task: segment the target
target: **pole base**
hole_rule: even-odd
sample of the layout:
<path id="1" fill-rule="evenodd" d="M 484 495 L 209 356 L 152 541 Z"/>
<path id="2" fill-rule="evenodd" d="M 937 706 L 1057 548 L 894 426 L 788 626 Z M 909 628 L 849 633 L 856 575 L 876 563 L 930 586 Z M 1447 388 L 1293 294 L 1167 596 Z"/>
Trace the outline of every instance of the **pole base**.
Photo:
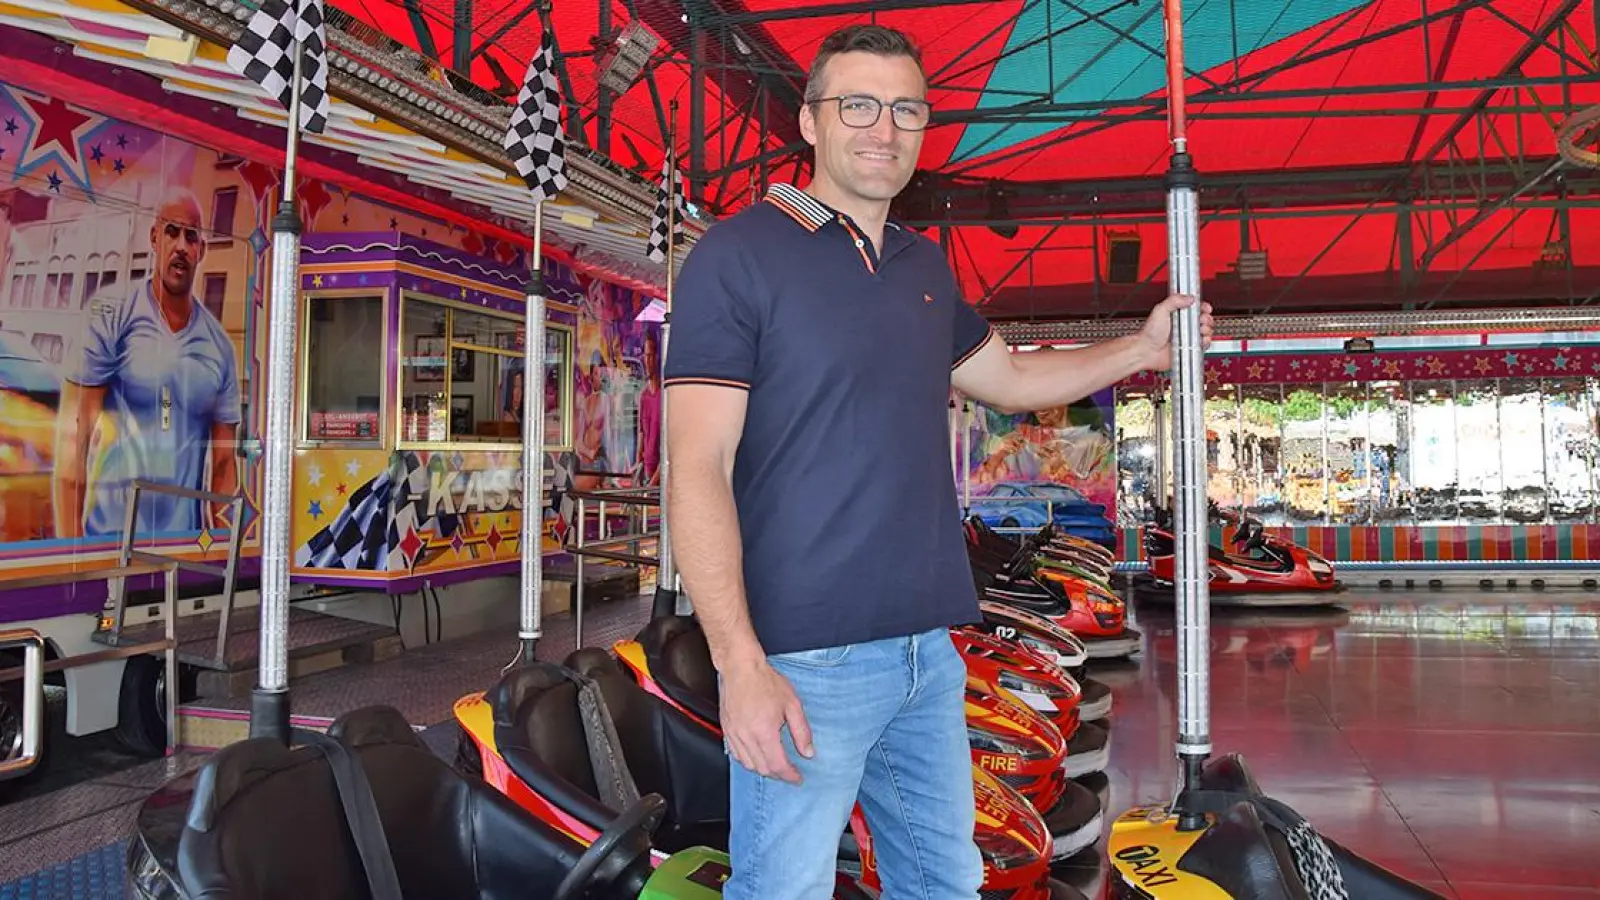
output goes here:
<path id="1" fill-rule="evenodd" d="M 677 615 L 678 598 L 679 594 L 676 590 L 658 585 L 655 590 L 651 619 L 665 618 Z"/>
<path id="2" fill-rule="evenodd" d="M 531 664 L 536 661 L 536 649 L 538 638 L 522 638 L 520 641 L 518 659 L 517 661 L 519 665 L 526 665 Z"/>
<path id="3" fill-rule="evenodd" d="M 249 738 L 270 738 L 288 746 L 290 742 L 290 712 L 289 693 L 287 689 L 275 690 L 264 689 L 258 685 L 253 690 L 251 701 L 251 712 Z"/>

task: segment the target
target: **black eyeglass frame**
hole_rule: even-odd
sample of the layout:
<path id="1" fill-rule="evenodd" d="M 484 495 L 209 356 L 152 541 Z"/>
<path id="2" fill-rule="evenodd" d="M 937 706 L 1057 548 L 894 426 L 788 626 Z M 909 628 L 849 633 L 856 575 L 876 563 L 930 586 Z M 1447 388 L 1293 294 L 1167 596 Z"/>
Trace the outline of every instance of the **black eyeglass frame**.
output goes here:
<path id="1" fill-rule="evenodd" d="M 842 95 L 816 98 L 809 104 L 819 104 L 832 101 L 836 102 L 841 123 L 851 128 L 864 129 L 875 127 L 880 120 L 885 106 L 890 106 L 891 110 L 899 104 L 918 104 L 927 110 L 927 121 L 919 128 L 908 128 L 902 125 L 892 110 L 891 121 L 897 129 L 910 132 L 924 131 L 932 122 L 933 106 L 929 101 L 910 98 L 901 98 L 886 104 L 878 98 L 871 95 L 861 94 Z M 877 106 L 871 122 L 863 125 L 854 125 L 846 120 L 843 111 L 843 104 L 846 100 L 869 101 Z"/>

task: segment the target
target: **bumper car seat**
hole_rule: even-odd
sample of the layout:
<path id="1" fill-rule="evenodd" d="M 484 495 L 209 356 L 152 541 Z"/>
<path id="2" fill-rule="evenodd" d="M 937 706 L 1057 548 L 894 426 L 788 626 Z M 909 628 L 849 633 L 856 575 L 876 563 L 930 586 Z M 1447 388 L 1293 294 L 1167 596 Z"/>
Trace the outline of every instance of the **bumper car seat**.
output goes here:
<path id="1" fill-rule="evenodd" d="M 720 722 L 720 709 L 715 701 L 720 695 L 720 685 L 704 631 L 696 620 L 688 615 L 653 618 L 639 634 L 637 639 L 644 651 L 649 670 L 665 694 L 675 702 L 710 724 Z"/>
<path id="2" fill-rule="evenodd" d="M 588 848 L 532 817 L 486 784 L 461 776 L 424 746 L 398 712 L 384 706 L 351 712 L 334 723 L 326 739 L 309 734 L 310 745 L 290 748 L 269 739 L 250 739 L 218 750 L 196 773 L 168 784 L 145 804 L 129 855 L 134 897 L 247 900 L 317 900 L 343 898 L 455 897 L 488 900 L 631 900 L 639 895 L 652 872 L 649 835 L 663 811 L 660 797 L 645 797 Z"/>
<path id="3" fill-rule="evenodd" d="M 604 829 L 620 814 L 621 799 L 602 788 L 613 781 L 603 773 L 612 766 L 598 761 L 586 729 L 580 699 L 581 678 L 597 684 L 617 739 L 623 769 L 640 794 L 658 794 L 665 802 L 664 818 L 653 838 L 657 847 L 668 854 L 693 846 L 728 847 L 729 805 L 728 761 L 720 739 L 636 684 L 604 650 L 591 648 L 574 652 L 563 666 L 535 662 L 518 668 L 504 676 L 490 694 L 497 748 L 513 773 L 539 795 L 592 828 Z"/>

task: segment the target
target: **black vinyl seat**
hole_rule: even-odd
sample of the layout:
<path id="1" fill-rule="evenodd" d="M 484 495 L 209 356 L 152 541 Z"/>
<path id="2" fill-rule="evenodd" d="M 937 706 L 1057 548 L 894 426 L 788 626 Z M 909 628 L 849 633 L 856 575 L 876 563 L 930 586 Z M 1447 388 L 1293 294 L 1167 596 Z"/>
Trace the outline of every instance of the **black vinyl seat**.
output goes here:
<path id="1" fill-rule="evenodd" d="M 654 839 L 667 852 L 696 844 L 727 849 L 730 825 L 729 760 L 721 739 L 636 683 L 611 654 L 595 647 L 577 650 L 566 659 L 566 666 L 599 686 L 616 729 L 629 770 L 640 793 L 655 793 L 666 799 L 667 813 Z"/>
<path id="2" fill-rule="evenodd" d="M 727 848 L 729 823 L 728 764 L 721 740 L 633 682 L 604 650 L 577 650 L 564 666 L 538 662 L 519 667 L 503 677 L 490 694 L 498 750 L 514 774 L 538 794 L 598 831 L 620 813 L 603 799 L 579 700 L 581 677 L 599 685 L 628 772 L 641 794 L 657 793 L 666 801 L 664 819 L 655 832 L 655 845 L 668 854 L 694 845 Z"/>
<path id="3" fill-rule="evenodd" d="M 637 639 L 644 651 L 649 670 L 657 683 L 672 700 L 710 724 L 717 724 L 720 719 L 719 705 L 720 685 L 704 631 L 693 617 L 672 615 L 653 618 L 639 634 Z"/>
<path id="4" fill-rule="evenodd" d="M 187 792 L 152 796 L 153 818 L 170 817 L 185 796 L 188 800 L 174 860 L 141 834 L 145 858 L 134 874 L 139 897 L 183 896 L 197 900 L 347 900 L 373 897 L 362 847 L 346 811 L 350 796 L 335 779 L 332 758 L 317 746 L 287 747 L 270 739 L 251 739 L 219 749 L 193 777 Z M 549 900 L 585 857 L 585 847 L 534 818 L 483 782 L 463 777 L 424 746 L 399 713 L 385 706 L 351 712 L 334 723 L 328 735 L 345 748 L 365 778 L 380 827 L 376 846 L 387 844 L 399 893 L 408 898 L 445 897 L 490 900 Z M 616 846 L 587 890 L 571 896 L 610 900 L 636 897 L 651 873 L 648 834 L 641 829 Z M 160 868 L 176 883 L 163 890 L 148 875 Z"/>

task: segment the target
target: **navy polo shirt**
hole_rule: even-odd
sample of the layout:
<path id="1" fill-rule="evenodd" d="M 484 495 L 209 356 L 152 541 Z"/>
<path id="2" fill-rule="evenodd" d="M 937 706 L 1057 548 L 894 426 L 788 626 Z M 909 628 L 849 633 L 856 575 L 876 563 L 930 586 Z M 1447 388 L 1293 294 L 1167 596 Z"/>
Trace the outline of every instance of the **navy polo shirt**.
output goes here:
<path id="1" fill-rule="evenodd" d="M 743 572 L 753 629 L 766 652 L 775 654 L 895 637 L 978 620 L 977 598 L 966 555 L 950 458 L 948 406 L 952 370 L 992 338 L 990 325 L 963 301 L 949 266 L 934 241 L 890 223 L 881 256 L 851 219 L 790 185 L 779 184 L 758 203 L 711 227 L 689 254 L 677 283 L 664 372 L 665 385 L 709 383 L 749 390 L 748 409 L 732 479 L 743 546 Z"/>

